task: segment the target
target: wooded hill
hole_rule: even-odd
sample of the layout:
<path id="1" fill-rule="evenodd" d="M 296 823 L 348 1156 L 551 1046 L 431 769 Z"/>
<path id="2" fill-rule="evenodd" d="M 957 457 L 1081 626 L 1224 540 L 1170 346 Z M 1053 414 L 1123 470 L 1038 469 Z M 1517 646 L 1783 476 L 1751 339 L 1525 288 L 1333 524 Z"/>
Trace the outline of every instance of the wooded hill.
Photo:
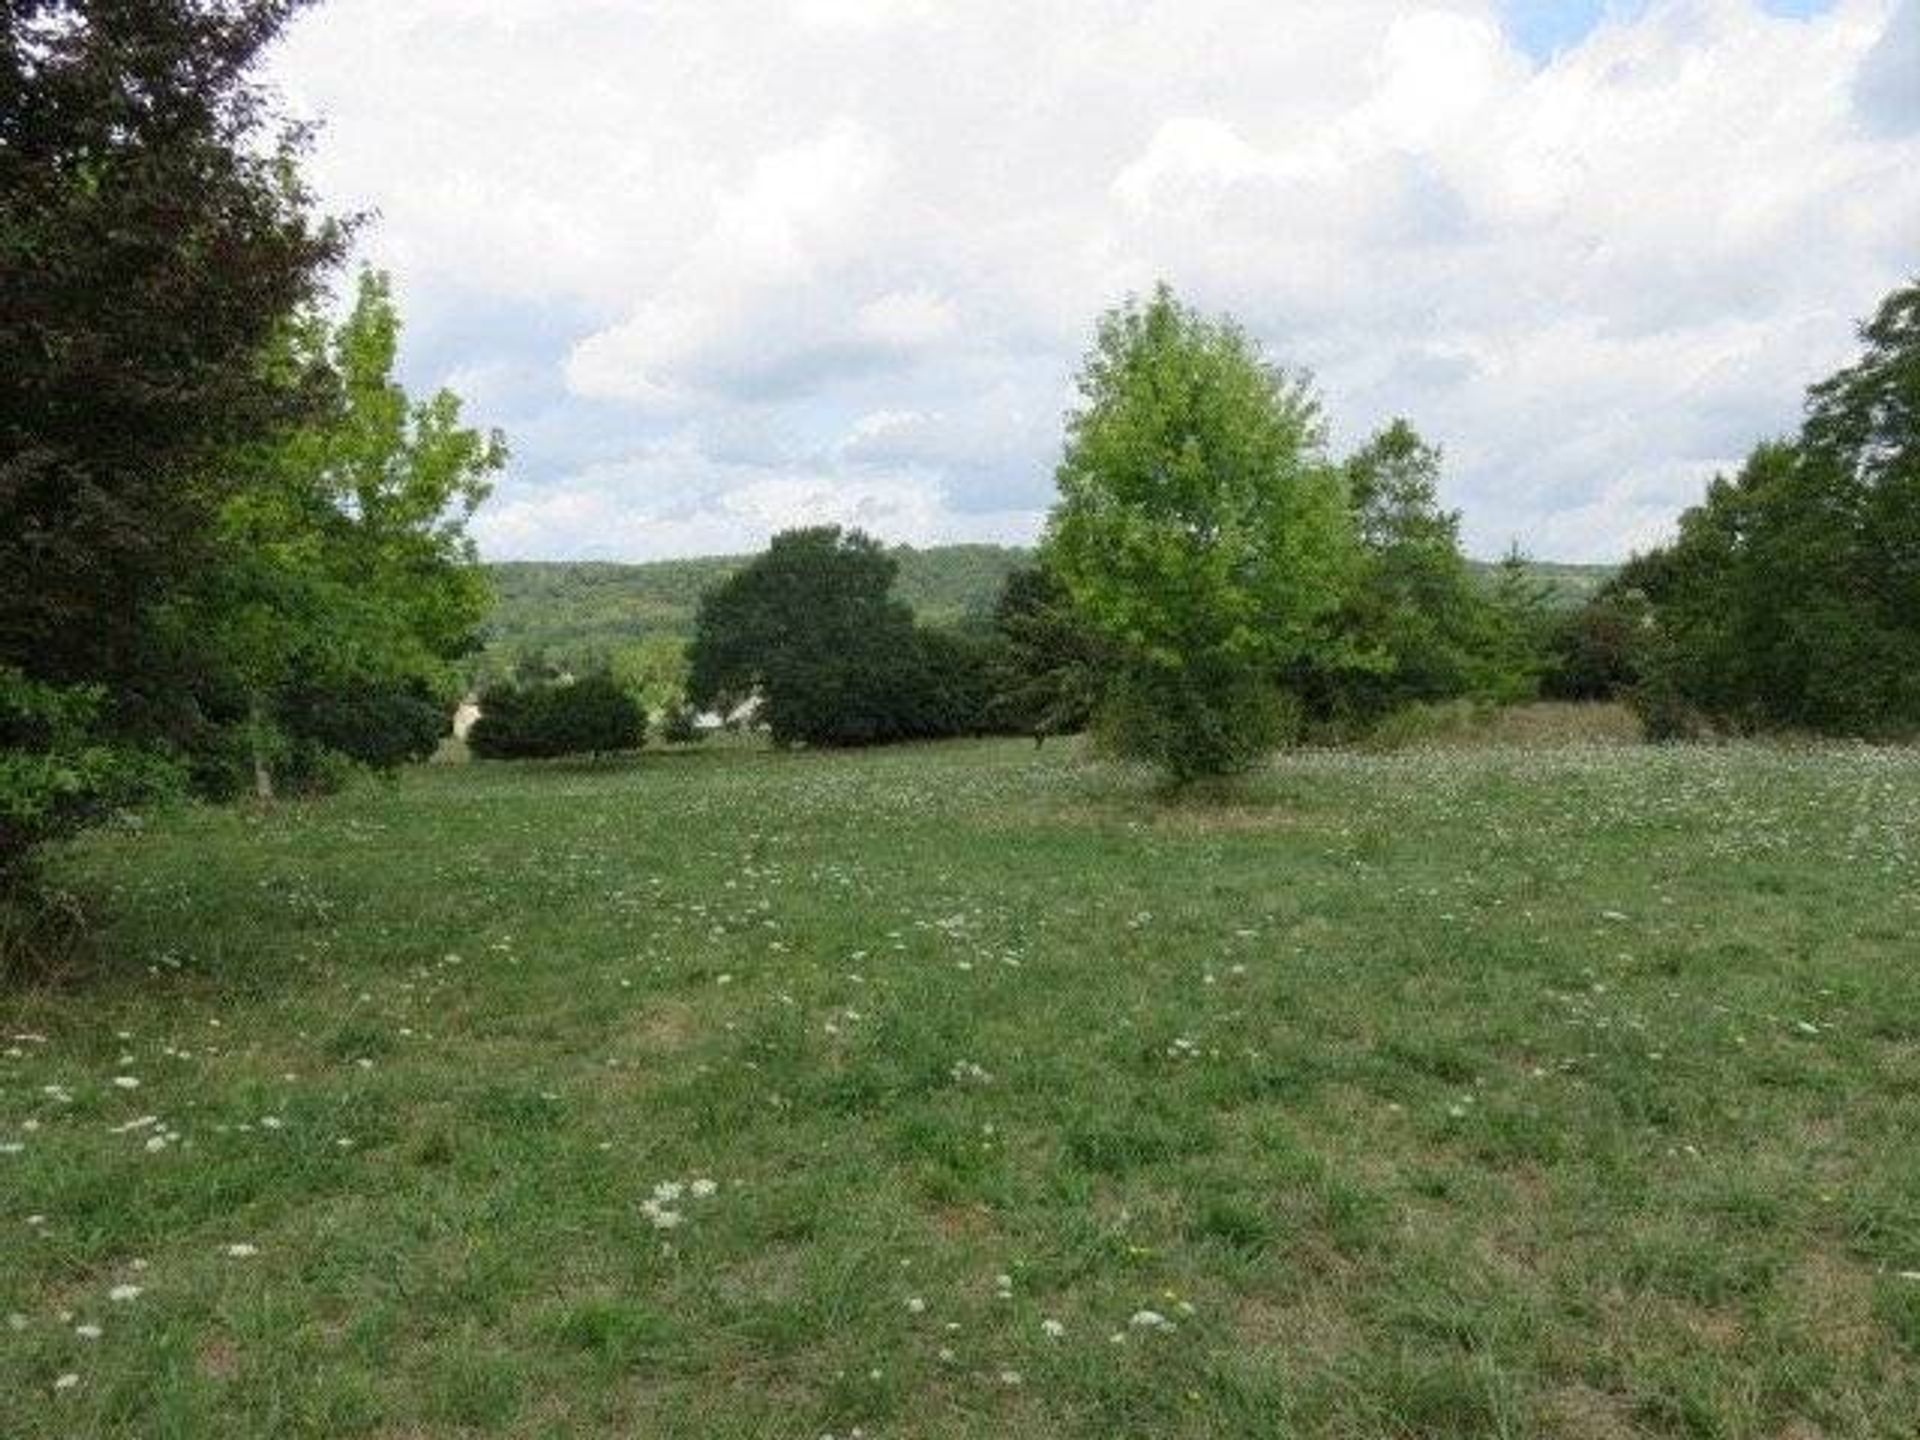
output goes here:
<path id="1" fill-rule="evenodd" d="M 520 561 L 487 565 L 495 599 L 485 630 L 486 659 L 499 663 L 536 650 L 571 659 L 607 653 L 651 634 L 690 637 L 700 594 L 744 565 L 749 556 L 721 556 L 636 563 Z M 1032 560 L 1030 548 L 983 544 L 958 544 L 917 549 L 903 545 L 892 550 L 901 567 L 896 589 L 924 623 L 950 624 L 989 614 L 1007 574 Z M 1587 598 L 1615 571 L 1613 566 L 1529 562 L 1529 568 L 1557 603 L 1572 607 Z M 1495 568 L 1486 562 L 1472 562 L 1484 574 Z"/>

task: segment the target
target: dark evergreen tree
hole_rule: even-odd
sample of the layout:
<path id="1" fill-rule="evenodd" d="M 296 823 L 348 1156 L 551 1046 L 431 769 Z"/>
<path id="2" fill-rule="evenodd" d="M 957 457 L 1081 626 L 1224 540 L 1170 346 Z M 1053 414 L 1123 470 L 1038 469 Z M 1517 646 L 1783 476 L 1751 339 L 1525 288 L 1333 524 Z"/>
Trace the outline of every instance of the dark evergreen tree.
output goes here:
<path id="1" fill-rule="evenodd" d="M 997 726 L 1032 735 L 1038 745 L 1049 735 L 1076 733 L 1090 726 L 1098 703 L 1101 664 L 1098 640 L 1077 617 L 1066 589 L 1044 566 L 1030 566 L 1009 574 L 994 610 L 993 622 L 1000 641 L 993 659 L 993 713 Z"/>

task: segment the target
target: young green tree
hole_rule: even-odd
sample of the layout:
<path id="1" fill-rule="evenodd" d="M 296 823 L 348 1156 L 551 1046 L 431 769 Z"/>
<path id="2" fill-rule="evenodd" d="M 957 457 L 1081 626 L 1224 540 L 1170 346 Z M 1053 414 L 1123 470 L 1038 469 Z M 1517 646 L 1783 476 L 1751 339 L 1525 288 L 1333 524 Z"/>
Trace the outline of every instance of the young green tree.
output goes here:
<path id="1" fill-rule="evenodd" d="M 1524 552 L 1514 543 L 1496 566 L 1488 596 L 1488 616 L 1483 654 L 1483 695 L 1502 704 L 1536 699 L 1541 678 L 1547 666 L 1553 619 L 1550 586 L 1535 574 Z"/>
<path id="2" fill-rule="evenodd" d="M 415 754 L 418 741 L 394 745 L 396 735 L 417 736 L 421 701 L 448 709 L 459 684 L 453 663 L 472 648 L 489 596 L 466 525 L 507 457 L 502 438 L 461 425 L 459 399 L 446 390 L 414 403 L 393 378 L 400 325 L 384 275 L 362 273 L 354 306 L 338 329 L 309 314 L 286 343 L 283 364 L 293 371 L 326 375 L 334 401 L 320 418 L 235 452 L 247 483 L 222 506 L 217 519 L 219 558 L 183 611 L 185 623 L 211 637 L 230 681 L 246 696 L 245 730 L 256 794 L 271 797 L 275 764 L 347 740 L 346 758 L 377 765 Z M 354 721 L 343 726 L 309 723 L 327 715 Z M 385 711 L 390 733 L 373 722 Z"/>
<path id="3" fill-rule="evenodd" d="M 1285 738 L 1286 708 L 1277 679 L 1283 667 L 1329 653 L 1338 645 L 1329 625 L 1350 584 L 1357 546 L 1341 474 L 1325 459 L 1319 410 L 1306 385 L 1270 364 L 1247 334 L 1229 320 L 1208 320 L 1181 304 L 1163 284 L 1149 299 L 1130 301 L 1104 316 L 1079 380 L 1081 403 L 1071 415 L 1044 552 L 1108 659 L 1103 725 L 1117 749 L 1155 761 L 1179 781 L 1245 768 Z"/>

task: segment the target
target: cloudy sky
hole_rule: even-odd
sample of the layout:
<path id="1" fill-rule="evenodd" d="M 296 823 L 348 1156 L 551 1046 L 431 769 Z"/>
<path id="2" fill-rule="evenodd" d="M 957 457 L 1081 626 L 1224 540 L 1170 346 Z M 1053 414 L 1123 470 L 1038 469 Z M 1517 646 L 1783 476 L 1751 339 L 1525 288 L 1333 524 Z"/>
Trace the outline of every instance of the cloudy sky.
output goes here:
<path id="1" fill-rule="evenodd" d="M 453 386 L 514 444 L 515 462 L 476 527 L 489 558 L 645 558 L 751 549 L 784 525 L 832 519 L 906 542 L 1031 539 L 1044 516 L 1074 369 L 1101 309 L 1163 277 L 1203 309 L 1232 311 L 1284 362 L 1315 373 L 1340 448 L 1399 413 L 1447 448 L 1446 500 L 1463 511 L 1469 549 L 1490 556 L 1514 540 L 1543 559 L 1610 559 L 1660 537 L 1710 473 L 1796 420 L 1802 388 L 1852 353 L 1854 323 L 1920 265 L 1920 0 L 601 0 L 329 0 L 304 19 L 276 59 L 276 80 L 294 111 L 324 119 L 312 174 L 332 206 L 377 211 L 361 255 L 393 272 L 408 326 L 404 363 L 410 384 Z"/>

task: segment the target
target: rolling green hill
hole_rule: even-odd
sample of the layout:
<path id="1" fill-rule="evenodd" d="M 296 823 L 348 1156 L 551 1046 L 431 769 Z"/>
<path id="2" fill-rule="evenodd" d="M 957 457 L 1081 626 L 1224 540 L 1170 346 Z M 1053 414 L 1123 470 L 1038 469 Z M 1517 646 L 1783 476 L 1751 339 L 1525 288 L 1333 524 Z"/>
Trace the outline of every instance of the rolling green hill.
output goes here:
<path id="1" fill-rule="evenodd" d="M 485 656 L 489 669 L 535 650 L 575 662 L 634 644 L 647 635 L 691 636 L 699 595 L 744 565 L 750 556 L 723 556 L 629 564 L 605 562 L 508 562 L 487 566 L 497 600 L 487 627 Z M 965 544 L 925 548 L 899 547 L 893 551 L 901 566 L 897 590 L 923 620 L 946 624 L 989 612 L 1008 572 L 1031 560 L 1031 549 L 981 544 Z M 1560 602 L 1578 605 L 1613 573 L 1613 566 L 1534 563 L 1530 568 Z"/>

